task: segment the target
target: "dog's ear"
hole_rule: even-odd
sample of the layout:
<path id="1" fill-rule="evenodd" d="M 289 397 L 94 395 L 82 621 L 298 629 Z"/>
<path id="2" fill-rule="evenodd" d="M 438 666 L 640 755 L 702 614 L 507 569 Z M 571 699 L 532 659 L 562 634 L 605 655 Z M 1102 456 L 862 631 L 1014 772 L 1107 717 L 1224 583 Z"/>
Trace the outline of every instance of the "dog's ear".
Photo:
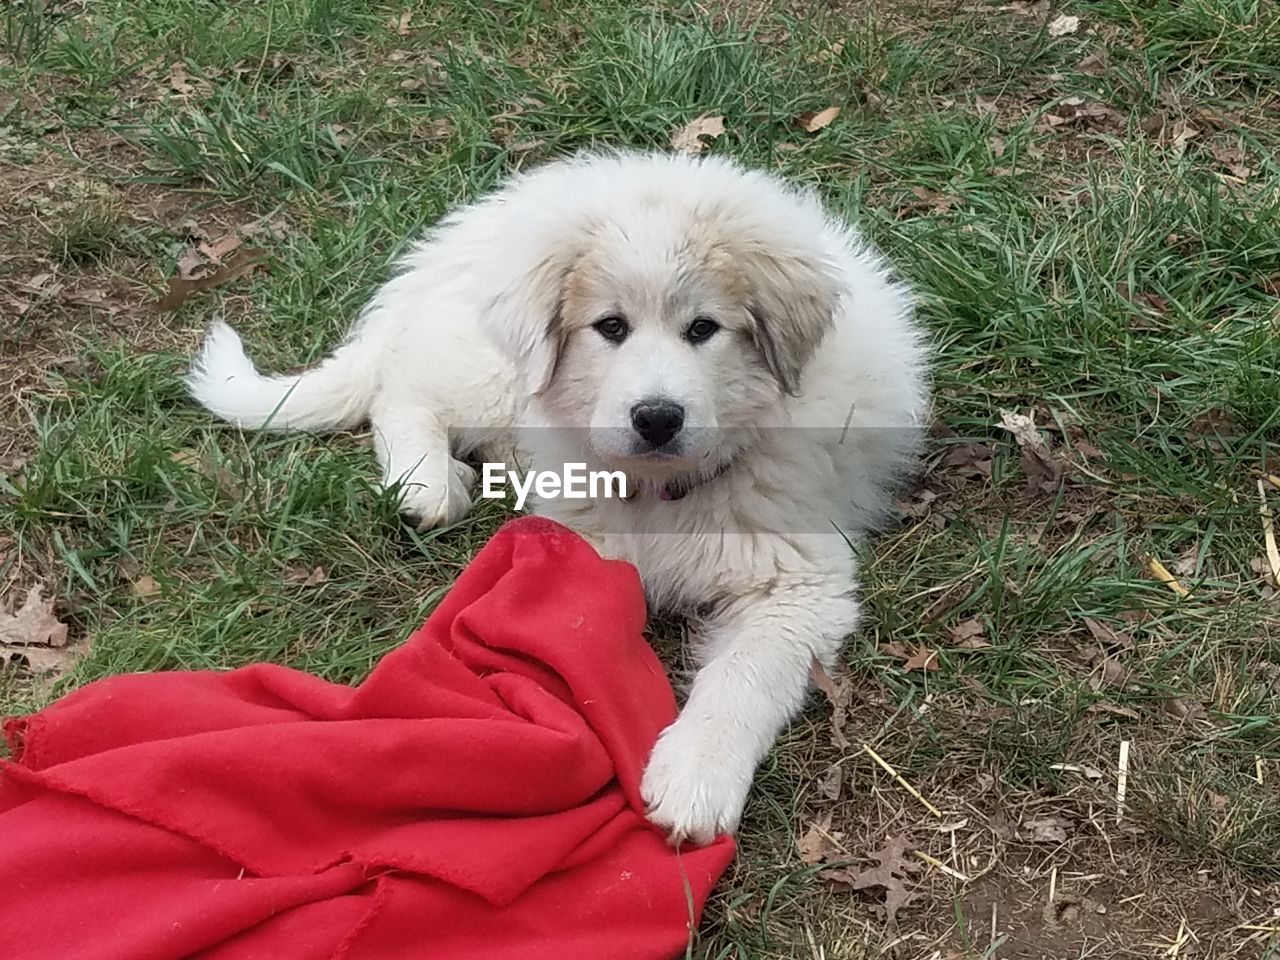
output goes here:
<path id="1" fill-rule="evenodd" d="M 838 301 L 838 289 L 829 272 L 811 257 L 766 249 L 762 246 L 737 252 L 735 261 L 746 282 L 748 293 L 747 307 L 753 321 L 752 331 L 755 343 L 765 363 L 785 393 L 795 395 L 799 389 L 802 371 L 832 326 Z"/>
<path id="2" fill-rule="evenodd" d="M 491 302 L 482 321 L 503 353 L 515 364 L 522 378 L 525 395 L 538 395 L 547 389 L 554 378 L 567 338 L 562 315 L 564 288 L 573 264 L 573 257 L 549 256 L 520 272 Z"/>

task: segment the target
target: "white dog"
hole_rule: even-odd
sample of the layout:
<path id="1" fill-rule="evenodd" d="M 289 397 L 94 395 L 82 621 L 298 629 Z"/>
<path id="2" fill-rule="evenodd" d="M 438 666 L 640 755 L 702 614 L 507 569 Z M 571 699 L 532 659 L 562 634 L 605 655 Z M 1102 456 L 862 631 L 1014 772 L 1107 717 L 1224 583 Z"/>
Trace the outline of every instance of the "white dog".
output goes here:
<path id="1" fill-rule="evenodd" d="M 680 718 L 659 737 L 641 786 L 652 820 L 678 838 L 702 840 L 736 829 L 756 767 L 806 697 L 813 662 L 830 667 L 858 617 L 852 541 L 886 514 L 894 484 L 911 465 L 926 408 L 925 351 L 907 291 L 891 278 L 885 262 L 811 195 L 724 160 L 624 153 L 583 156 L 518 176 L 497 192 L 448 216 L 406 256 L 399 273 L 378 291 L 343 344 L 321 364 L 298 375 L 264 376 L 247 360 L 238 336 L 224 323 L 213 330 L 189 375 L 191 392 L 208 410 L 247 429 L 332 430 L 370 422 L 385 482 L 399 490 L 403 510 L 425 526 L 451 523 L 468 511 L 477 472 L 462 460 L 512 448 L 531 469 L 549 470 L 571 462 L 626 474 L 627 498 L 539 499 L 536 510 L 577 530 L 603 554 L 635 564 L 653 606 L 686 613 L 696 625 L 698 669 Z"/>

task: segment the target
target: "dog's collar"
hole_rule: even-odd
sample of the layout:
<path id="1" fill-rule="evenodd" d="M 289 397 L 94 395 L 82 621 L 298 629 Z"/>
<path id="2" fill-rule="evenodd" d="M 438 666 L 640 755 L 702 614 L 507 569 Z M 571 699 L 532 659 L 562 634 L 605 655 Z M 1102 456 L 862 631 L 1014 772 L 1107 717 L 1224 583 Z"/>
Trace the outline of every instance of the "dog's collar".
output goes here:
<path id="1" fill-rule="evenodd" d="M 664 501 L 679 501 L 696 489 L 711 483 L 723 476 L 731 468 L 732 460 L 720 462 L 710 473 L 696 473 L 689 476 L 675 479 L 655 488 L 647 487 L 656 491 L 657 499 Z M 639 497 L 643 485 L 637 485 L 626 499 L 629 503 Z"/>

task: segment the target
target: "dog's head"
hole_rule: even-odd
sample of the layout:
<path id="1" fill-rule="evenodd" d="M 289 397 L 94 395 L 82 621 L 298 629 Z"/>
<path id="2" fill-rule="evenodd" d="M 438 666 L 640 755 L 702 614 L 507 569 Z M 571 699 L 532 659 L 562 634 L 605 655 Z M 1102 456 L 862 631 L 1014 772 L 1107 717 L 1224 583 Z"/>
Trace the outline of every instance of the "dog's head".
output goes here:
<path id="1" fill-rule="evenodd" d="M 652 167 L 631 168 L 624 159 L 615 161 L 617 178 L 606 206 L 565 205 L 564 226 L 552 244 L 497 297 L 487 319 L 525 375 L 528 390 L 551 424 L 587 430 L 592 454 L 610 465 L 654 475 L 708 467 L 729 460 L 752 428 L 776 422 L 785 397 L 801 391 L 806 366 L 832 324 L 839 294 L 838 284 L 817 250 L 816 238 L 786 218 L 797 213 L 798 201 L 771 180 L 724 164 L 711 168 L 680 161 L 666 165 L 667 179 L 651 177 Z"/>

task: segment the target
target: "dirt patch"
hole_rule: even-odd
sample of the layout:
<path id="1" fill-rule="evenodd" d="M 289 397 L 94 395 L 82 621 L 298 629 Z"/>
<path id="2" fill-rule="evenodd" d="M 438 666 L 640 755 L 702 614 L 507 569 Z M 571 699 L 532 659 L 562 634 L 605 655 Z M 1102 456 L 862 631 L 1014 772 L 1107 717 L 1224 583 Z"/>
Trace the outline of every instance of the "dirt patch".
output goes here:
<path id="1" fill-rule="evenodd" d="M 259 212 L 248 205 L 219 202 L 197 192 L 138 183 L 134 178 L 143 171 L 141 152 L 122 138 L 91 130 L 57 151 L 43 144 L 22 163 L 0 164 L 0 219 L 9 227 L 0 237 L 0 313 L 7 318 L 0 331 L 0 469 L 15 469 L 33 450 L 34 394 L 57 394 L 51 374 L 75 379 L 92 373 L 85 351 L 123 345 L 138 352 L 189 348 L 198 333 L 199 322 L 154 308 L 179 251 L 197 234 L 217 236 L 253 222 Z"/>

